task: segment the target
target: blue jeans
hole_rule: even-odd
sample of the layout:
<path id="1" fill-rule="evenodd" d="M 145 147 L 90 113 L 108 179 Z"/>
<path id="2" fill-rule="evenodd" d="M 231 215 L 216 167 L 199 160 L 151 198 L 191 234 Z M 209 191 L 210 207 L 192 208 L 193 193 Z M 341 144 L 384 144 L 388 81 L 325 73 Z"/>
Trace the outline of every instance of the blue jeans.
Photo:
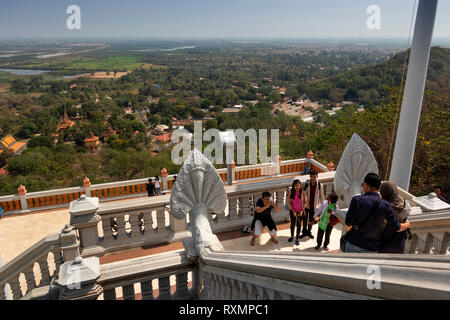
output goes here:
<path id="1" fill-rule="evenodd" d="M 345 249 L 346 254 L 347 252 L 354 253 L 378 253 L 375 251 L 373 251 L 358 247 L 359 246 L 354 245 L 347 241 Z"/>

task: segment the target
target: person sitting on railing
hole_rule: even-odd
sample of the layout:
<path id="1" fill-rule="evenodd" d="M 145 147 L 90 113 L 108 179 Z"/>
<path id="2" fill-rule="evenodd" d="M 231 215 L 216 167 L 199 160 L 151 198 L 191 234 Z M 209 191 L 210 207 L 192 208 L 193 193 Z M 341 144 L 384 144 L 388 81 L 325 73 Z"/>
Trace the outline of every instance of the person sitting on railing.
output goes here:
<path id="1" fill-rule="evenodd" d="M 304 209 L 306 206 L 306 201 L 307 197 L 306 193 L 302 188 L 300 180 L 295 179 L 292 184 L 291 190 L 290 190 L 287 204 L 290 211 L 290 219 L 291 221 L 290 226 L 291 236 L 288 240 L 289 243 L 293 241 L 295 227 L 297 227 L 296 240 L 295 244 L 298 245 L 300 244 L 299 239 L 301 228 L 302 216 L 304 213 Z"/>
<path id="2" fill-rule="evenodd" d="M 355 196 L 351 200 L 345 220 L 345 226 L 348 233 L 344 236 L 346 240 L 345 252 L 374 253 L 378 252 L 380 248 L 382 233 L 382 225 L 385 218 L 388 225 L 396 232 L 401 232 L 410 227 L 410 223 L 399 223 L 390 203 L 380 198 L 378 191 L 381 185 L 381 179 L 377 173 L 368 173 L 364 179 L 362 186 L 364 194 Z"/>
<path id="3" fill-rule="evenodd" d="M 250 242 L 252 246 L 255 244 L 255 240 L 259 238 L 263 231 L 263 227 L 267 227 L 269 231 L 271 236 L 270 240 L 277 245 L 278 241 L 276 238 L 277 232 L 277 228 L 271 214 L 273 209 L 277 214 L 279 211 L 279 209 L 275 203 L 274 203 L 270 193 L 266 191 L 262 193 L 262 198 L 259 199 L 256 204 L 255 217 L 255 227 L 254 234 Z"/>
<path id="4" fill-rule="evenodd" d="M 324 201 L 321 206 L 317 211 L 314 216 L 314 224 L 318 222 L 317 243 L 316 250 L 319 250 L 322 244 L 323 236 L 325 232 L 325 238 L 323 246 L 325 251 L 329 251 L 328 245 L 330 242 L 330 236 L 334 225 L 339 224 L 339 219 L 333 214 L 340 208 L 336 204 L 338 200 L 338 195 L 332 191 L 327 197 L 327 200 Z"/>
<path id="5" fill-rule="evenodd" d="M 397 186 L 394 182 L 388 182 L 390 181 L 381 183 L 380 192 L 382 198 L 390 203 L 400 223 L 403 223 L 407 222 L 407 218 L 411 211 L 409 203 L 403 198 L 399 194 Z M 397 232 L 390 227 L 385 220 L 383 223 L 383 231 L 379 253 L 404 253 L 405 249 L 406 241 L 408 230 L 401 232 Z"/>

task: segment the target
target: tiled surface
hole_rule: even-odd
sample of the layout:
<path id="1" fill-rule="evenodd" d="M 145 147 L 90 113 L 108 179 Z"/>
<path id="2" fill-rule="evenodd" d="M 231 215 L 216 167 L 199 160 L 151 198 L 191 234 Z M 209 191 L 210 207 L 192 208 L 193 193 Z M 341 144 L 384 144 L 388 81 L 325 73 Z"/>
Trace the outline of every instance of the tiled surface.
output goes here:
<path id="1" fill-rule="evenodd" d="M 3 217 L 0 221 L 0 252 L 4 265 L 45 237 L 48 236 L 60 233 L 64 226 L 69 223 L 70 217 L 67 209 L 62 209 L 60 210 L 56 210 L 16 216 L 12 217 Z"/>

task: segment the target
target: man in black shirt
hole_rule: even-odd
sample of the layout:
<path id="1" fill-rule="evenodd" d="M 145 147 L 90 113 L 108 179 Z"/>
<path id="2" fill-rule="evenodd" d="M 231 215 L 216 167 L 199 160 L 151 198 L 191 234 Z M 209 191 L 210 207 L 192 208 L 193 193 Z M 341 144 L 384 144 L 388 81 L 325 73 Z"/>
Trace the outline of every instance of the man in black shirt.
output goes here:
<path id="1" fill-rule="evenodd" d="M 409 222 L 400 224 L 394 212 L 390 203 L 384 200 L 380 200 L 378 192 L 381 184 L 381 178 L 376 173 L 370 173 L 366 175 L 363 184 L 363 188 L 364 194 L 353 197 L 350 204 L 345 220 L 345 225 L 347 232 L 351 231 L 348 236 L 348 240 L 346 245 L 345 252 L 358 252 L 363 253 L 378 252 L 381 241 L 381 237 L 383 229 L 383 222 L 386 218 L 387 223 L 391 225 L 396 232 L 401 232 L 405 230 L 410 226 Z"/>
<path id="2" fill-rule="evenodd" d="M 146 185 L 146 189 L 148 193 L 148 197 L 155 196 L 156 192 L 156 189 L 153 183 L 151 177 L 148 181 L 148 183 Z"/>
<path id="3" fill-rule="evenodd" d="M 267 227 L 269 231 L 271 236 L 270 240 L 276 244 L 278 243 L 278 240 L 276 239 L 277 231 L 276 225 L 272 218 L 271 214 L 272 210 L 278 213 L 279 209 L 273 201 L 270 193 L 266 191 L 267 192 L 263 192 L 262 197 L 256 202 L 255 217 L 254 216 L 255 223 L 254 234 L 252 238 L 250 243 L 252 246 L 255 244 L 255 240 L 261 236 L 264 227 Z"/>

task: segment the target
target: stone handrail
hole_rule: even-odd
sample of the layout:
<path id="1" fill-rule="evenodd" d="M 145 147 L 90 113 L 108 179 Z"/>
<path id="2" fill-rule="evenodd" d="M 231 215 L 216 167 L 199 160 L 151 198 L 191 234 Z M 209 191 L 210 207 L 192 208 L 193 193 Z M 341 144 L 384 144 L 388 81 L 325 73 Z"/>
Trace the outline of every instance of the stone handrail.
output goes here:
<path id="1" fill-rule="evenodd" d="M 91 196 L 99 197 L 101 202 L 106 201 L 139 197 L 147 195 L 145 185 L 149 179 L 146 178 L 132 180 L 120 181 L 91 185 L 84 187 L 77 187 L 49 190 L 37 192 L 32 192 L 21 195 L 14 195 L 0 196 L 0 205 L 4 211 L 3 215 L 8 215 L 32 211 L 49 210 L 57 208 L 68 207 L 71 201 L 78 199 L 83 194 Z M 302 172 L 306 164 L 310 163 L 312 169 L 322 172 L 328 171 L 325 166 L 312 159 L 301 158 L 292 160 L 282 161 L 280 167 L 281 173 L 273 170 L 265 172 L 263 168 L 272 168 L 272 164 L 261 164 L 237 167 L 233 169 L 234 173 L 233 177 L 235 181 L 251 181 L 265 178 L 276 175 L 278 176 L 289 175 Z M 166 191 L 170 191 L 173 185 L 175 175 L 170 175 L 161 179 L 162 190 L 164 184 L 168 185 Z M 217 170 L 223 181 L 227 181 L 227 170 L 222 168 Z"/>
<path id="2" fill-rule="evenodd" d="M 201 271 L 203 283 L 202 299 L 246 299 L 250 300 L 265 299 L 450 299 L 450 257 L 422 255 L 355 254 L 328 254 L 279 252 L 274 253 L 234 252 L 213 252 L 207 249 L 201 253 Z M 373 281 L 374 269 L 379 273 L 379 287 Z"/>
<path id="3" fill-rule="evenodd" d="M 159 300 L 176 299 L 193 299 L 197 297 L 196 272 L 196 267 L 187 257 L 185 251 L 176 251 L 122 261 L 110 263 L 101 266 L 101 276 L 97 281 L 103 288 L 104 296 L 104 300 L 115 300 L 119 297 L 116 292 L 116 288 L 122 288 L 122 296 L 124 300 L 134 300 L 139 293 L 143 300 L 154 300 L 154 290 L 158 290 L 160 294 L 155 298 Z M 175 293 L 171 294 L 171 278 L 175 277 Z M 188 274 L 192 273 L 192 289 L 188 289 Z M 153 286 L 152 281 L 157 279 L 157 285 Z M 134 290 L 137 285 L 138 290 Z"/>
<path id="4" fill-rule="evenodd" d="M 405 253 L 440 254 L 444 255 L 449 254 L 450 242 L 450 210 L 443 210 L 445 211 L 429 212 L 423 212 L 422 214 L 412 215 L 408 218 L 411 224 L 411 231 L 413 235 L 412 239 L 406 242 Z"/>
<path id="5" fill-rule="evenodd" d="M 45 286 L 50 284 L 50 281 L 55 271 L 50 272 L 49 264 L 48 262 L 50 253 L 54 254 L 52 261 L 55 266 L 54 271 L 58 269 L 61 263 L 60 242 L 59 235 L 54 235 L 43 239 L 8 263 L 0 269 L 0 301 L 5 299 L 4 293 L 6 284 L 9 284 L 12 292 L 12 299 L 16 300 L 21 298 L 35 288 Z M 25 274 L 26 283 L 26 287 L 22 289 L 19 278 L 21 274 Z M 37 276 L 34 271 L 35 264 L 39 264 L 39 271 Z"/>

